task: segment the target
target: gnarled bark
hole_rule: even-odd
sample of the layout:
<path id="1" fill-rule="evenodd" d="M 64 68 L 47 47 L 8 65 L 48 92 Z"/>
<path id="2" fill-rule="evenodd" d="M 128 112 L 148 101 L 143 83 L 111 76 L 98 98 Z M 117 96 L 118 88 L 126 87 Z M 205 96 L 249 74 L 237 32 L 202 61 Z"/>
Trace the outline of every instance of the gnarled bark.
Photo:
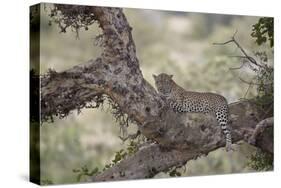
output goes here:
<path id="1" fill-rule="evenodd" d="M 109 8 L 93 7 L 91 10 L 103 31 L 102 40 L 102 44 L 103 52 L 100 57 L 59 73 L 51 71 L 41 78 L 41 121 L 47 121 L 54 115 L 62 117 L 66 116 L 71 110 L 80 109 L 86 106 L 88 102 L 102 103 L 104 94 L 117 104 L 120 112 L 127 114 L 129 119 L 137 124 L 141 134 L 154 141 L 155 143 L 141 149 L 132 156 L 125 159 L 113 167 L 103 172 L 92 179 L 94 181 L 99 181 L 129 179 L 152 177 L 157 173 L 173 166 L 179 166 L 203 154 L 207 154 L 211 151 L 215 150 L 220 147 L 224 146 L 225 142 L 219 126 L 214 118 L 202 115 L 196 116 L 197 121 L 193 121 L 195 116 L 187 114 L 178 114 L 173 112 L 164 105 L 164 102 L 153 87 L 143 78 L 136 55 L 136 49 L 132 38 L 131 29 L 121 9 L 117 8 Z M 259 117 L 269 116 L 251 101 L 242 101 L 230 105 L 230 125 L 232 129 L 233 138 L 234 142 L 241 140 L 247 141 L 254 133 L 257 125 L 261 120 Z M 273 153 L 273 151 L 264 147 L 262 141 L 253 143 L 254 145 Z M 266 135 L 264 139 L 272 142 L 270 135 Z"/>
<path id="2" fill-rule="evenodd" d="M 205 120 L 197 121 L 179 128 L 170 127 L 171 131 L 171 138 L 162 137 L 163 143 L 166 142 L 170 143 L 177 134 L 178 130 L 186 131 L 187 132 L 185 141 L 189 139 L 189 145 L 183 145 L 186 143 L 174 143 L 176 147 L 171 147 L 167 149 L 163 148 L 158 144 L 152 144 L 141 149 L 134 155 L 122 161 L 118 164 L 98 175 L 91 180 L 96 181 L 119 180 L 154 177 L 158 172 L 166 170 L 174 166 L 181 166 L 188 161 L 196 158 L 202 155 L 206 155 L 210 152 L 224 146 L 225 142 L 220 130 L 215 119 L 206 117 Z M 234 143 L 243 139 L 246 143 L 250 137 L 256 134 L 256 126 L 260 121 L 255 117 L 258 117 L 264 113 L 258 110 L 256 105 L 248 101 L 238 102 L 239 103 L 230 104 L 230 119 Z M 260 148 L 272 153 L 271 147 L 272 145 L 272 136 L 267 134 L 259 134 L 259 142 L 251 143 Z M 271 145 L 264 147 L 264 143 L 268 143 L 271 139 Z"/>

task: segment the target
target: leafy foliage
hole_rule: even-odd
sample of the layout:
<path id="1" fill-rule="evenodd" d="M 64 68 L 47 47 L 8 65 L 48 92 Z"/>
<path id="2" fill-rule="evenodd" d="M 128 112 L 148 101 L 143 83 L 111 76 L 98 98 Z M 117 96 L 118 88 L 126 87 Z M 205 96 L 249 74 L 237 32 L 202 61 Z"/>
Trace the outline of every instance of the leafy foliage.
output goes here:
<path id="1" fill-rule="evenodd" d="M 128 146 L 125 150 L 123 149 L 120 150 L 116 152 L 114 157 L 112 161 L 103 168 L 103 171 L 109 168 L 110 168 L 120 162 L 120 161 L 133 154 L 137 151 L 137 143 L 131 140 Z M 101 172 L 99 170 L 96 166 L 93 170 L 89 170 L 86 164 L 80 168 L 74 169 L 72 171 L 77 174 L 76 180 L 77 182 L 81 182 L 83 179 L 83 177 L 89 177 L 97 175 L 97 174 Z M 121 171 L 120 173 L 122 173 Z"/>
<path id="2" fill-rule="evenodd" d="M 254 100 L 255 100 L 256 104 L 260 106 L 261 108 L 265 109 L 270 107 L 271 108 L 273 108 L 273 106 L 269 106 L 273 104 L 274 92 L 274 70 L 272 66 L 268 66 L 267 63 L 267 55 L 265 52 L 261 52 L 259 53 L 255 53 L 256 57 L 259 57 L 260 61 L 261 62 L 263 66 L 256 70 L 256 76 L 257 84 L 256 82 L 257 90 L 257 95 Z M 270 110 L 272 111 L 274 109 Z"/>
<path id="3" fill-rule="evenodd" d="M 257 87 L 258 94 L 254 100 L 258 106 L 259 105 L 262 109 L 271 108 L 271 115 L 273 112 L 273 100 L 274 96 L 273 89 L 273 80 L 272 81 L 271 83 L 266 83 L 264 82 L 273 79 L 273 71 L 273 70 L 269 72 L 264 73 L 269 75 L 259 75 L 258 79 L 259 83 Z"/>
<path id="4" fill-rule="evenodd" d="M 267 66 L 265 61 L 263 61 L 265 65 L 261 68 L 259 70 L 256 74 L 257 82 L 257 95 L 254 100 L 255 100 L 256 104 L 260 106 L 265 111 L 265 115 L 271 114 L 272 115 L 273 115 L 273 111 L 274 91 L 274 71 L 273 67 L 269 66 Z"/>
<path id="5" fill-rule="evenodd" d="M 96 22 L 95 21 L 95 16 L 92 12 L 92 7 L 88 6 L 72 6 L 60 4 L 54 4 L 53 9 L 52 7 L 51 12 L 49 15 L 51 19 L 49 22 L 49 25 L 52 25 L 52 21 L 53 22 L 58 25 L 62 33 L 66 33 L 66 30 L 69 28 L 77 34 L 76 36 L 79 37 L 79 31 L 82 27 L 86 30 L 88 30 L 90 25 L 91 25 Z"/>
<path id="6" fill-rule="evenodd" d="M 181 172 L 177 171 L 176 167 L 175 169 L 172 169 L 169 173 L 170 176 L 173 177 L 180 177 L 181 176 Z"/>
<path id="7" fill-rule="evenodd" d="M 264 112 L 264 117 L 260 117 L 263 119 L 265 117 L 273 117 L 273 100 L 274 96 L 273 89 L 274 81 L 273 77 L 274 73 L 273 62 L 271 58 L 269 62 L 268 55 L 266 51 L 259 51 L 254 53 L 254 56 L 250 56 L 243 47 L 239 43 L 235 38 L 236 32 L 229 41 L 222 43 L 214 43 L 220 45 L 224 45 L 230 43 L 234 43 L 243 55 L 233 56 L 241 59 L 241 66 L 237 68 L 232 68 L 232 70 L 237 70 L 241 72 L 242 68 L 248 67 L 249 71 L 246 75 L 252 75 L 251 81 L 246 81 L 240 77 L 239 78 L 241 81 L 249 85 L 248 89 L 254 86 L 257 92 L 256 96 L 249 98 L 254 100 L 261 108 Z M 253 32 L 251 35 L 252 37 L 257 38 L 256 41 L 259 46 L 265 44 L 268 39 L 270 42 L 270 46 L 273 47 L 273 40 L 274 42 L 273 33 L 273 18 L 260 18 L 258 22 L 253 25 Z M 261 151 L 251 157 L 249 164 L 256 170 L 261 170 L 268 169 L 268 166 L 272 166 L 273 158 L 268 158 L 266 153 Z M 247 97 L 247 93 L 246 91 L 245 97 Z"/>
<path id="8" fill-rule="evenodd" d="M 77 169 L 73 169 L 73 173 L 77 173 L 77 182 L 80 182 L 83 176 L 90 177 L 96 175 L 99 171 L 99 169 L 97 167 L 92 170 L 89 170 L 87 166 L 85 165 L 82 167 Z"/>
<path id="9" fill-rule="evenodd" d="M 260 150 L 258 150 L 253 154 L 251 155 L 249 159 L 248 166 L 253 169 L 259 171 L 265 171 L 272 170 L 273 168 L 273 155 L 264 152 Z"/>
<path id="10" fill-rule="evenodd" d="M 258 86 L 257 88 L 258 94 L 258 98 L 266 98 L 272 101 L 273 99 L 273 67 L 268 66 L 268 60 L 267 53 L 264 51 L 260 52 L 256 52 L 255 55 L 264 65 L 257 73 Z M 255 38 L 258 45 L 263 45 L 261 44 L 266 43 L 267 39 L 270 43 L 270 47 L 273 47 L 274 43 L 274 25 L 273 18 L 269 18 L 265 17 L 259 19 L 258 23 L 257 23 L 253 25 L 253 31 L 251 34 L 252 37 Z"/>
<path id="11" fill-rule="evenodd" d="M 264 109 L 265 115 L 271 114 L 273 116 L 274 84 L 274 72 L 273 65 L 268 65 L 268 57 L 266 51 L 256 52 L 255 55 L 259 60 L 261 66 L 255 69 L 252 69 L 256 72 L 257 88 L 257 95 L 254 99 L 257 105 Z M 265 44 L 268 39 L 270 43 L 270 47 L 273 47 L 274 43 L 273 22 L 273 18 L 260 18 L 258 22 L 253 25 L 253 33 L 250 35 L 255 38 L 258 45 Z M 258 171 L 269 170 L 273 170 L 273 155 L 262 151 L 258 150 L 253 154 L 251 155 L 248 164 L 249 167 Z"/>
<path id="12" fill-rule="evenodd" d="M 274 43 L 274 30 L 273 26 L 274 22 L 273 18 L 268 17 L 264 17 L 259 19 L 258 23 L 254 24 L 253 27 L 251 35 L 254 38 L 256 38 L 256 41 L 258 45 L 260 45 L 269 41 L 271 47 L 273 47 Z"/>
<path id="13" fill-rule="evenodd" d="M 131 155 L 132 155 L 138 151 L 138 146 L 136 141 L 130 140 L 130 143 L 129 143 L 127 148 L 126 149 L 122 149 L 116 152 L 114 157 L 112 161 L 110 161 L 112 162 L 106 165 L 105 166 L 103 170 L 105 170 L 113 166 L 118 163 L 122 160 Z"/>
<path id="14" fill-rule="evenodd" d="M 181 177 L 183 173 L 184 174 L 186 171 L 186 167 L 184 163 L 182 166 L 176 166 L 166 169 L 168 170 L 162 171 L 171 177 Z"/>

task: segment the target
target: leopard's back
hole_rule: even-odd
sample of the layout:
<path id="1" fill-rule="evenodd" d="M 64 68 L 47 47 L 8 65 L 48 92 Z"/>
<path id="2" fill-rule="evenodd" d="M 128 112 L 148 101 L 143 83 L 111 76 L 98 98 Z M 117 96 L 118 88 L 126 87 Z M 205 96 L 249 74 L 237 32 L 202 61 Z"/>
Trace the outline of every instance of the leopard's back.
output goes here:
<path id="1" fill-rule="evenodd" d="M 204 113 L 214 113 L 221 109 L 228 110 L 228 107 L 226 99 L 222 96 L 214 93 L 206 93 L 196 92 L 186 91 L 181 88 L 180 88 L 175 87 L 173 91 L 169 97 L 170 98 L 169 102 L 171 107 L 172 107 L 175 112 L 183 112 Z"/>

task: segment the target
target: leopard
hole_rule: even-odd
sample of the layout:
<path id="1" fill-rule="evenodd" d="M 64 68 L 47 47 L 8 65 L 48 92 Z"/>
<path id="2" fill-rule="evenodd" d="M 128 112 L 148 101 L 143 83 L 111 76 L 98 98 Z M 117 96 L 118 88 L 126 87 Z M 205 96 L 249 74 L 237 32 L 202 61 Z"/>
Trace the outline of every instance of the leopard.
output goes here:
<path id="1" fill-rule="evenodd" d="M 162 73 L 157 76 L 153 74 L 153 76 L 158 93 L 167 101 L 167 105 L 176 113 L 195 113 L 210 114 L 215 117 L 225 137 L 225 147 L 227 152 L 233 150 L 232 145 L 232 138 L 229 123 L 228 124 L 229 118 L 229 110 L 228 103 L 225 97 L 216 93 L 206 92 L 202 92 L 188 91 L 184 89 L 184 88 L 180 86 L 172 79 L 173 75 L 171 75 L 164 73 Z"/>

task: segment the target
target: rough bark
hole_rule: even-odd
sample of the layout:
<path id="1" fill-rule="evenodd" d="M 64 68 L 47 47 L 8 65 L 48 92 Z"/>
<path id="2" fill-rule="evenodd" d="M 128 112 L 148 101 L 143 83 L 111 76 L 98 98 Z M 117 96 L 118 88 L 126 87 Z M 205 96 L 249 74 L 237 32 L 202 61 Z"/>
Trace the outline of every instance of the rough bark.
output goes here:
<path id="1" fill-rule="evenodd" d="M 155 143 L 139 150 L 135 155 L 128 157 L 115 166 L 105 171 L 92 179 L 94 181 L 99 181 L 129 179 L 152 177 L 159 172 L 167 169 L 173 166 L 179 166 L 192 159 L 221 147 L 225 144 L 224 138 L 219 127 L 215 119 L 209 116 L 201 115 L 178 114 L 173 112 L 164 105 L 164 102 L 153 87 L 143 78 L 136 55 L 136 49 L 132 38 L 131 29 L 121 9 L 117 8 L 107 8 L 93 7 L 91 10 L 103 31 L 102 40 L 102 44 L 103 52 L 100 57 L 59 73 L 51 71 L 41 78 L 41 121 L 49 121 L 55 115 L 61 117 L 65 117 L 73 110 L 82 108 L 91 103 L 95 103 L 98 105 L 103 102 L 104 96 L 108 96 L 118 107 L 120 113 L 127 114 L 128 118 L 137 124 L 141 134 L 154 141 Z M 258 117 L 270 117 L 270 114 L 265 114 L 263 110 L 250 101 L 242 101 L 230 105 L 230 126 L 232 127 L 233 141 L 243 140 L 248 141 L 255 131 L 257 124 L 262 120 Z M 272 149 L 268 149 L 263 143 L 264 139 L 267 143 L 273 141 L 270 135 L 262 136 L 259 133 L 259 141 L 251 143 L 254 145 L 272 153 Z"/>
<path id="2" fill-rule="evenodd" d="M 215 119 L 209 117 L 205 117 L 204 120 L 193 122 L 189 125 L 187 124 L 180 129 L 188 132 L 186 139 L 190 139 L 189 142 L 190 148 L 186 148 L 179 143 L 175 143 L 175 148 L 164 148 L 158 144 L 152 144 L 139 150 L 136 154 L 120 162 L 120 163 L 98 175 L 92 178 L 92 181 L 97 181 L 120 180 L 130 179 L 147 178 L 152 177 L 159 172 L 163 171 L 175 166 L 181 166 L 188 161 L 196 158 L 202 155 L 206 155 L 210 152 L 224 146 L 225 141 Z M 235 103 L 230 105 L 230 112 L 231 116 L 230 120 L 233 134 L 233 139 L 235 142 L 243 140 L 246 142 L 255 135 L 256 140 L 258 137 L 259 142 L 252 142 L 250 143 L 268 152 L 272 153 L 272 144 L 273 140 L 271 135 L 269 133 L 261 134 L 262 132 L 257 133 L 256 126 L 259 122 L 258 117 L 264 113 L 258 110 L 256 105 L 248 101 Z M 170 142 L 171 138 L 167 138 L 166 142 Z M 265 146 L 264 142 L 270 145 L 269 146 Z M 176 147 L 182 147 L 185 149 L 179 149 Z M 170 128 L 177 132 L 177 129 Z M 274 126 L 271 124 L 267 126 Z"/>
<path id="3" fill-rule="evenodd" d="M 247 142 L 262 149 L 263 150 L 268 152 L 269 153 L 273 154 L 273 122 L 274 124 L 273 117 L 272 117 L 265 119 L 260 122 L 257 124 L 253 133 Z"/>

